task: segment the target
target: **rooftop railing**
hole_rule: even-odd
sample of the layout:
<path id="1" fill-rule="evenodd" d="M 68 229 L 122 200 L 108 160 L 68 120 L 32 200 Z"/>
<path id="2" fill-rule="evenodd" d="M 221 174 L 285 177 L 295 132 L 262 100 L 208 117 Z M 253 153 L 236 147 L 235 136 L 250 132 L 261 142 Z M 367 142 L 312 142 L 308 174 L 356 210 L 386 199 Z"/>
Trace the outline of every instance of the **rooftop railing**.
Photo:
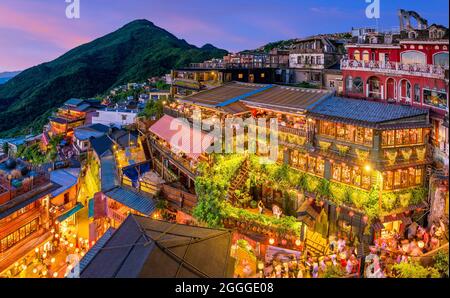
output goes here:
<path id="1" fill-rule="evenodd" d="M 446 69 L 448 72 L 448 67 L 444 67 L 439 65 L 419 64 L 404 64 L 397 62 L 369 61 L 354 60 L 346 58 L 341 59 L 341 70 L 359 70 L 368 71 L 379 72 L 402 75 L 411 75 L 418 76 L 441 79 L 445 79 Z"/>

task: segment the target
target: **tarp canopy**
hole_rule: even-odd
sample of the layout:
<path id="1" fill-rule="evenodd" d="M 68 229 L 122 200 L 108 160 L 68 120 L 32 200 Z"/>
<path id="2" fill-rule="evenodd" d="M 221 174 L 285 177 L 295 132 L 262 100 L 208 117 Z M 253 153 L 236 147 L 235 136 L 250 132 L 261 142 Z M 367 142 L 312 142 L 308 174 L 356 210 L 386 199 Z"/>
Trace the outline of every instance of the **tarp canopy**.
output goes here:
<path id="1" fill-rule="evenodd" d="M 172 117 L 168 115 L 165 115 L 161 118 L 149 128 L 150 132 L 151 132 L 168 143 L 169 143 L 172 148 L 175 152 L 180 151 L 186 154 L 188 157 L 196 160 L 201 154 L 205 152 L 208 147 L 214 142 L 215 138 L 210 135 L 205 133 L 198 129 L 194 129 L 187 121 L 183 121 L 177 118 Z M 184 136 L 188 138 L 189 141 L 183 141 L 184 137 L 177 138 L 177 136 Z M 195 144 L 195 140 L 201 140 L 201 144 Z"/>
<path id="2" fill-rule="evenodd" d="M 132 182 L 133 187 L 137 187 L 139 178 L 151 169 L 150 164 L 150 162 L 146 162 L 138 165 L 133 165 L 122 169 L 123 174 L 131 180 Z"/>
<path id="3" fill-rule="evenodd" d="M 232 240 L 231 231 L 225 230 L 177 224 L 134 215 L 130 215 L 110 238 L 88 263 L 81 272 L 81 278 L 133 278 L 137 277 L 144 278 L 156 277 L 161 278 L 206 278 L 233 277 L 235 261 L 230 255 Z"/>

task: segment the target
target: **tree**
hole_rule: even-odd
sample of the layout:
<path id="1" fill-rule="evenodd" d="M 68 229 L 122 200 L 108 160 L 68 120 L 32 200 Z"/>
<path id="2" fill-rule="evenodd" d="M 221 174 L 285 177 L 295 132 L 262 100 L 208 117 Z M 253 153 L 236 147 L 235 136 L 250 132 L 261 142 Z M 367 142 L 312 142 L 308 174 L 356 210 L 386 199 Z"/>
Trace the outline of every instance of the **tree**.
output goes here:
<path id="1" fill-rule="evenodd" d="M 444 278 L 448 278 L 449 276 L 449 256 L 447 252 L 443 251 L 439 251 L 433 258 L 434 262 L 434 268 L 439 271 L 442 277 Z"/>
<path id="2" fill-rule="evenodd" d="M 9 146 L 7 142 L 4 142 L 2 146 L 3 151 L 7 156 L 9 152 Z"/>
<path id="3" fill-rule="evenodd" d="M 394 265 L 393 268 L 396 273 L 396 277 L 401 278 L 438 278 L 441 276 L 438 270 L 432 267 L 425 267 L 421 265 L 417 262 L 413 262 L 409 263 L 402 263 Z"/>

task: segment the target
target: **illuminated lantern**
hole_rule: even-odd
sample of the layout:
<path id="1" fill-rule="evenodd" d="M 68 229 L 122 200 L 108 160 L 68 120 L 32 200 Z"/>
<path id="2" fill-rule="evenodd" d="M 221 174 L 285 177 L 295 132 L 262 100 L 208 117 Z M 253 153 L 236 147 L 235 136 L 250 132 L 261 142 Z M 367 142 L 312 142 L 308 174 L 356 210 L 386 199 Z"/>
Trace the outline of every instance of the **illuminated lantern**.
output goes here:
<path id="1" fill-rule="evenodd" d="M 422 248 L 420 249 L 424 248 L 425 243 L 423 241 L 419 241 L 418 244 L 419 248 Z"/>
<path id="2" fill-rule="evenodd" d="M 320 205 L 323 207 L 325 203 L 324 201 L 320 201 Z"/>
<path id="3" fill-rule="evenodd" d="M 349 216 L 352 217 L 354 216 L 354 212 L 353 211 L 349 211 Z"/>
<path id="4" fill-rule="evenodd" d="M 35 268 L 32 270 L 33 274 L 37 274 L 37 269 Z"/>
<path id="5" fill-rule="evenodd" d="M 55 258 L 52 258 L 51 261 L 51 263 L 55 263 L 56 259 L 55 261 Z"/>
<path id="6" fill-rule="evenodd" d="M 298 238 L 295 242 L 296 247 L 297 246 L 300 246 L 301 244 L 300 238 L 299 240 Z"/>
<path id="7" fill-rule="evenodd" d="M 363 218 L 364 223 L 367 223 L 369 218 L 367 215 L 364 215 Z"/>
<path id="8" fill-rule="evenodd" d="M 56 272 L 54 272 L 53 275 L 54 278 L 57 278 L 58 277 L 58 273 Z"/>
<path id="9" fill-rule="evenodd" d="M 282 245 L 286 245 L 287 244 L 287 240 L 285 239 L 284 239 L 281 241 Z"/>
<path id="10" fill-rule="evenodd" d="M 272 238 L 269 239 L 269 244 L 272 245 L 275 243 L 275 240 Z"/>
<path id="11" fill-rule="evenodd" d="M 338 208 L 337 206 L 336 211 L 338 214 L 341 210 L 341 208 L 339 207 Z"/>

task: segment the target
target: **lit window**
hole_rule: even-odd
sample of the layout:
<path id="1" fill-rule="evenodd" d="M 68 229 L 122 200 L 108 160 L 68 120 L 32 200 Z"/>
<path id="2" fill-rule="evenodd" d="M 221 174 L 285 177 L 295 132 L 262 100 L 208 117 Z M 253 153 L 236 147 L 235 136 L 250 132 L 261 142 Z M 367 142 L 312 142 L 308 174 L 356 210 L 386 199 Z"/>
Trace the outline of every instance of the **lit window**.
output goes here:
<path id="1" fill-rule="evenodd" d="M 239 75 L 238 73 L 238 78 L 241 79 L 243 79 L 243 75 L 241 72 Z"/>

